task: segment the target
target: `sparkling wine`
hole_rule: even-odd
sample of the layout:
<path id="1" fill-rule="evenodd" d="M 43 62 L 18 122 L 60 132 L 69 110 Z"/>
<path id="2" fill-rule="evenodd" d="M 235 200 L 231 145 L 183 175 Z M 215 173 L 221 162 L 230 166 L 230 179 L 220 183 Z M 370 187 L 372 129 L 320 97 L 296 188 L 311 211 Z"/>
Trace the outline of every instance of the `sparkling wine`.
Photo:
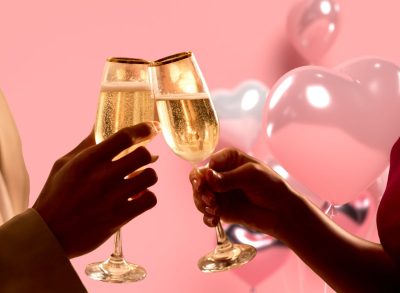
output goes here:
<path id="1" fill-rule="evenodd" d="M 154 120 L 154 102 L 152 90 L 149 84 L 136 82 L 112 82 L 102 84 L 100 94 L 97 118 L 95 125 L 95 137 L 97 144 L 114 133 L 125 127 L 132 126 L 142 122 Z"/>
<path id="2" fill-rule="evenodd" d="M 184 159 L 193 163 L 197 163 L 202 161 L 208 157 L 214 150 L 218 142 L 219 130 L 218 121 L 208 95 L 202 93 L 197 94 L 188 94 L 168 95 L 156 97 L 156 104 L 160 121 L 163 129 L 163 134 L 167 143 L 174 153 Z"/>
<path id="3" fill-rule="evenodd" d="M 154 96 L 151 84 L 150 68 L 151 62 L 142 59 L 119 57 L 111 57 L 106 59 L 104 68 L 98 104 L 97 115 L 95 125 L 95 135 L 96 143 L 99 143 L 121 129 L 135 125 L 141 122 L 150 121 L 154 121 Z M 139 265 L 127 261 L 124 257 L 122 251 L 122 245 L 120 229 L 115 232 L 114 252 L 105 260 L 88 264 L 85 269 L 85 273 L 92 279 L 113 283 L 120 283 L 140 281 L 146 277 L 146 270 Z M 152 137 L 147 137 L 140 141 L 135 141 L 132 146 L 122 151 L 112 159 L 117 160 L 124 156 L 138 147 L 138 143 L 143 144 Z M 130 174 L 125 176 L 124 179 L 135 180 L 137 169 Z M 126 198 L 128 202 L 133 199 L 135 195 L 127 194 L 133 197 Z M 101 226 L 93 228 L 103 229 Z"/>

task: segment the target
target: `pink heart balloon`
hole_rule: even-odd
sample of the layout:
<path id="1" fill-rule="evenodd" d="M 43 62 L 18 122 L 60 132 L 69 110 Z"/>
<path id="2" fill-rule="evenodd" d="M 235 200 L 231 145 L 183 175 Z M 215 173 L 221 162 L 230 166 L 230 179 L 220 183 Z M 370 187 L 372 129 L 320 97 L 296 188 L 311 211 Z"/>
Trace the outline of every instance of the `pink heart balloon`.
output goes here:
<path id="1" fill-rule="evenodd" d="M 258 159 L 262 161 L 271 168 L 279 175 L 293 188 L 305 196 L 321 209 L 325 208 L 326 201 L 320 198 L 290 174 L 282 165 L 279 161 L 274 158 L 270 149 L 269 148 L 265 134 L 265 128 L 263 128 L 257 139 L 251 151 L 251 154 Z"/>
<path id="2" fill-rule="evenodd" d="M 287 30 L 290 42 L 300 55 L 309 61 L 314 62 L 318 61 L 332 45 L 337 35 L 339 27 L 339 5 L 333 0 L 306 0 L 295 5 L 289 13 L 287 23 Z"/>
<path id="3" fill-rule="evenodd" d="M 253 288 L 269 277 L 283 265 L 289 256 L 290 251 L 283 243 L 268 235 L 262 233 L 254 232 L 236 224 L 232 224 L 225 228 L 227 236 L 232 242 L 249 244 L 257 249 L 257 255 L 253 260 L 244 266 L 231 271 L 233 272 Z"/>
<path id="4" fill-rule="evenodd" d="M 284 75 L 273 87 L 268 97 L 264 111 L 262 133 L 273 156 L 291 175 L 319 197 L 334 204 L 343 204 L 353 200 L 379 177 L 388 165 L 390 150 L 400 134 L 400 71 L 398 66 L 388 61 L 377 58 L 360 58 L 332 69 L 314 66 L 306 66 L 295 69 Z"/>

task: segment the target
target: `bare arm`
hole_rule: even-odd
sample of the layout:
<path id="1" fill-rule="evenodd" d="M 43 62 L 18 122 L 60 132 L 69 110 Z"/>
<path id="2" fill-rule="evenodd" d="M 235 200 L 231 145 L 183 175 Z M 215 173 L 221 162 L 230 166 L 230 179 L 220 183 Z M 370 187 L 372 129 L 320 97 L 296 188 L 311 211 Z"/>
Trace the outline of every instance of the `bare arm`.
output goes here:
<path id="1" fill-rule="evenodd" d="M 298 202 L 290 210 L 295 211 L 292 216 L 287 216 L 282 225 L 280 237 L 299 257 L 334 289 L 339 292 L 400 292 L 400 271 L 381 245 L 357 237 L 347 232 L 332 221 L 316 207 L 306 199 L 298 198 Z"/>
<path id="2" fill-rule="evenodd" d="M 308 200 L 290 188 L 273 170 L 247 155 L 237 150 L 227 149 L 215 154 L 211 159 L 209 165 L 210 169 L 193 170 L 190 177 L 193 187 L 195 203 L 199 210 L 204 213 L 204 222 L 210 226 L 214 226 L 219 217 L 228 222 L 235 222 L 268 234 L 281 240 L 290 248 L 334 289 L 339 292 L 400 292 L 400 272 L 393 261 L 380 245 L 356 237 L 347 232 L 332 221 L 320 210 Z"/>

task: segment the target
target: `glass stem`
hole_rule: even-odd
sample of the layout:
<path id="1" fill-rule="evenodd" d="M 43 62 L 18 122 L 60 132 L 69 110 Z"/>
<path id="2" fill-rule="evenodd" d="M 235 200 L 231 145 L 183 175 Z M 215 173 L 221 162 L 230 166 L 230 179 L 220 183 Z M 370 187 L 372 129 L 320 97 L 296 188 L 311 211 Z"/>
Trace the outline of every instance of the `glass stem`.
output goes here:
<path id="1" fill-rule="evenodd" d="M 121 231 L 119 228 L 118 230 L 115 234 L 114 251 L 113 255 L 112 256 L 116 258 L 123 258 L 122 247 L 121 235 Z"/>
<path id="2" fill-rule="evenodd" d="M 220 221 L 219 221 L 216 227 L 216 231 L 217 241 L 218 245 L 221 245 L 227 242 L 228 240 L 225 232 L 222 226 Z"/>

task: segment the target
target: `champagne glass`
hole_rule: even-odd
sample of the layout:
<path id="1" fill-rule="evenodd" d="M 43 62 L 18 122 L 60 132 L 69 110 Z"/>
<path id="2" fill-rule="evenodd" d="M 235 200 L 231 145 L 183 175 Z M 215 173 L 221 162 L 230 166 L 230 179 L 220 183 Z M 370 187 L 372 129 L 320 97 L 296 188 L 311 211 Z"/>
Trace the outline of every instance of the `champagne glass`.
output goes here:
<path id="1" fill-rule="evenodd" d="M 218 142 L 219 132 L 219 122 L 206 84 L 196 60 L 192 52 L 182 52 L 155 61 L 152 70 L 153 87 L 158 115 L 166 142 L 175 154 L 191 163 L 193 168 L 212 154 Z M 224 271 L 244 264 L 251 260 L 256 254 L 256 249 L 249 245 L 231 243 L 226 236 L 220 221 L 216 227 L 217 245 L 215 249 L 199 260 L 198 265 L 201 271 L 208 272 Z"/>
<path id="2" fill-rule="evenodd" d="M 104 69 L 97 112 L 95 127 L 95 135 L 96 143 L 99 143 L 121 129 L 130 126 L 143 122 L 154 120 L 154 111 L 155 109 L 153 93 L 151 87 L 151 77 L 150 70 L 151 62 L 141 59 L 112 57 L 107 59 Z M 115 246 L 114 251 L 109 258 L 104 261 L 94 263 L 87 265 L 85 272 L 92 279 L 116 283 L 139 281 L 145 278 L 146 272 L 144 268 L 138 265 L 127 262 L 123 257 L 122 248 L 121 233 L 119 229 L 115 235 Z M 119 154 L 114 160 L 120 158 L 147 142 L 143 142 L 133 146 Z"/>

